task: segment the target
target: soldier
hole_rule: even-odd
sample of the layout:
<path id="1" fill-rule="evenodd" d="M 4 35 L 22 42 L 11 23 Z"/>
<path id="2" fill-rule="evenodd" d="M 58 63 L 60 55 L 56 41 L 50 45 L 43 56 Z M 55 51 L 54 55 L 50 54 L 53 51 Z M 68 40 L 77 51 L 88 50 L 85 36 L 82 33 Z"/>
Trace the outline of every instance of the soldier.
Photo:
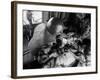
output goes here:
<path id="1" fill-rule="evenodd" d="M 34 31 L 33 36 L 30 41 L 28 45 L 28 49 L 30 50 L 30 53 L 25 56 L 24 57 L 24 64 L 30 62 L 34 61 L 36 58 L 37 55 L 38 57 L 38 53 L 42 46 L 46 44 L 53 43 L 55 43 L 56 39 L 56 36 L 62 33 L 63 31 L 63 21 L 62 23 L 61 19 L 52 17 L 46 24 L 44 23 L 42 23 L 37 26 Z"/>

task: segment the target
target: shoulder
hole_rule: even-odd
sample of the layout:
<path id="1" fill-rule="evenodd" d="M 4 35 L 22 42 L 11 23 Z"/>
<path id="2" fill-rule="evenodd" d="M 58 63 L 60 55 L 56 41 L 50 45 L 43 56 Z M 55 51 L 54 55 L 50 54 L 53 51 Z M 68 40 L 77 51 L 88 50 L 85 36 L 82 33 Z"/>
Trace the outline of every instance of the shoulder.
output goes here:
<path id="1" fill-rule="evenodd" d="M 42 42 L 43 42 L 44 35 L 45 27 L 46 27 L 44 23 L 40 23 L 42 24 L 37 25 L 34 31 L 33 36 L 29 43 L 29 45 L 38 44 Z"/>
<path id="2" fill-rule="evenodd" d="M 34 32 L 40 31 L 39 32 L 43 31 L 46 27 L 46 24 L 44 23 L 40 23 L 42 24 L 37 25 Z"/>

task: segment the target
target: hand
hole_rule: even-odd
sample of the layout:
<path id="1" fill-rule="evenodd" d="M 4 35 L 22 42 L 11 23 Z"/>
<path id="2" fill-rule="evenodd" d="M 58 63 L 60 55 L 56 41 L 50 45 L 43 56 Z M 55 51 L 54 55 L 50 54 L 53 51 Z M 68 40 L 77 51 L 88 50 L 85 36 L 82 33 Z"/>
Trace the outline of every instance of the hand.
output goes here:
<path id="1" fill-rule="evenodd" d="M 59 55 L 55 52 L 53 53 L 48 57 L 54 57 L 54 58 L 58 56 Z"/>

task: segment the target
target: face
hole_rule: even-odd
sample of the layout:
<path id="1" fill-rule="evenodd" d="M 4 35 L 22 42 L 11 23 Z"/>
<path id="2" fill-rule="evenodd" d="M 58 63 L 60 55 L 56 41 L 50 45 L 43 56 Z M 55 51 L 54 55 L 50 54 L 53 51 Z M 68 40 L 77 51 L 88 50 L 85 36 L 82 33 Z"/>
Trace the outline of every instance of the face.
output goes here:
<path id="1" fill-rule="evenodd" d="M 58 25 L 57 29 L 56 30 L 56 35 L 58 35 L 62 33 L 63 33 L 63 26 L 62 25 Z"/>

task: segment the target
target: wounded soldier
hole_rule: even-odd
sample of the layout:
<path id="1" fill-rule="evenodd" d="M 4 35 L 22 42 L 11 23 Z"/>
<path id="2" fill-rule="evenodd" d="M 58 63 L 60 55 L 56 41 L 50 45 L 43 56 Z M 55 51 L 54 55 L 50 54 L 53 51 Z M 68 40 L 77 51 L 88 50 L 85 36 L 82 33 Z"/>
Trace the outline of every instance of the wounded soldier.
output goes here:
<path id="1" fill-rule="evenodd" d="M 60 42 L 57 41 L 59 40 L 55 41 L 59 43 L 55 43 L 54 45 L 48 46 L 43 47 L 39 53 L 38 60 L 42 65 L 43 63 L 43 67 L 46 68 L 63 67 L 70 67 L 81 66 L 85 66 L 85 58 L 83 54 L 81 54 L 83 53 L 77 50 L 79 49 L 74 49 L 72 46 L 66 46 L 67 43 L 67 45 L 70 43 L 66 40 L 68 39 L 62 38 L 63 39 L 58 41 Z"/>

